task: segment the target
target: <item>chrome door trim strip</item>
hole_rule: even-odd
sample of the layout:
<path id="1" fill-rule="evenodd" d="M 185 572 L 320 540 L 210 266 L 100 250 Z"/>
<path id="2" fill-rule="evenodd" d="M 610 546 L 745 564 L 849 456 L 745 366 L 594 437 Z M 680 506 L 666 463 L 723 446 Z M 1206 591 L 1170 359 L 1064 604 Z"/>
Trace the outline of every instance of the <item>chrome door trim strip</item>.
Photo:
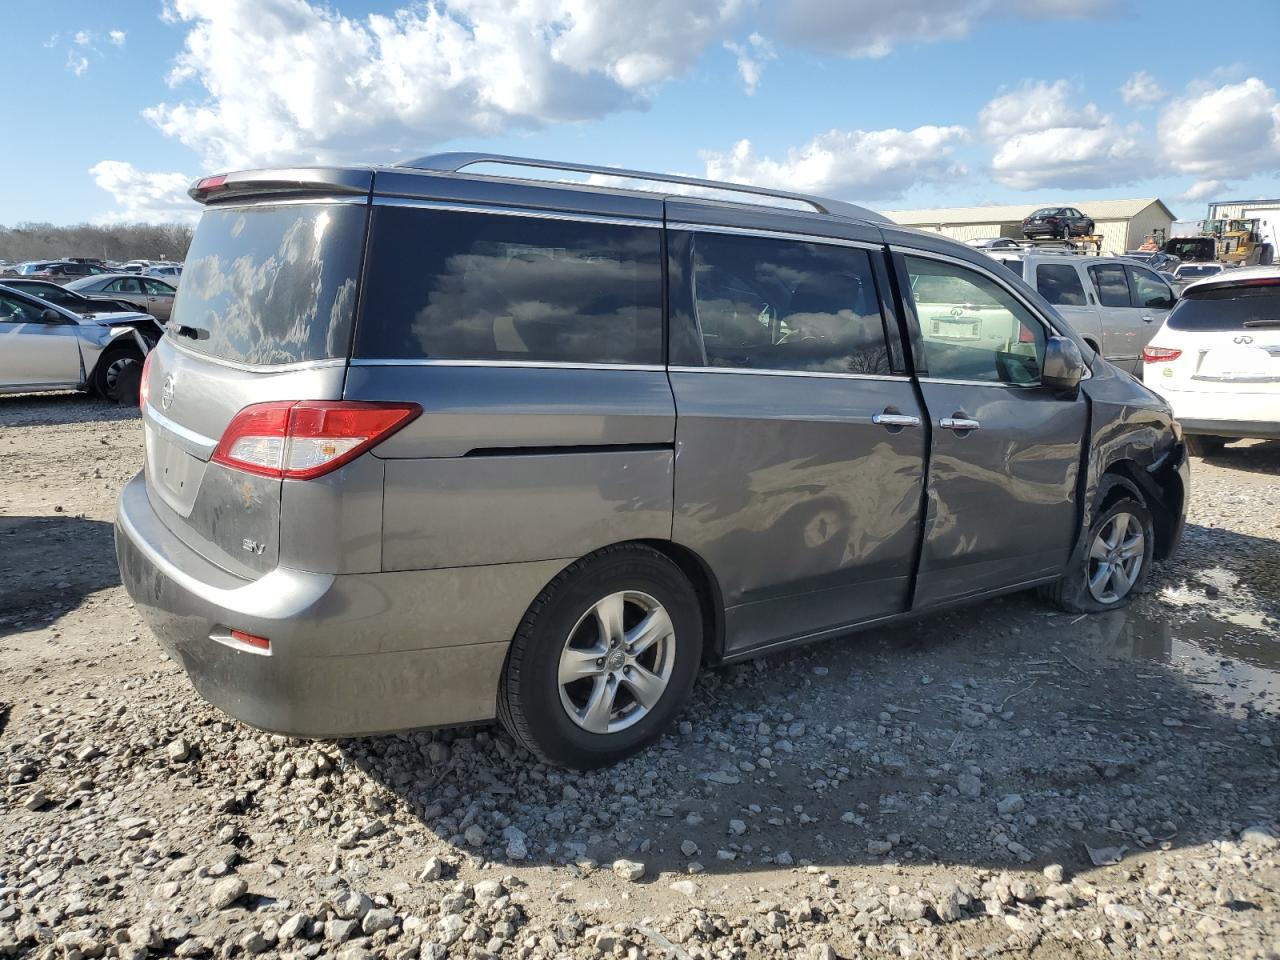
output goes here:
<path id="1" fill-rule="evenodd" d="M 669 366 L 668 370 L 672 373 L 698 373 L 775 376 L 787 377 L 858 380 L 901 382 L 910 382 L 911 377 L 903 375 L 876 375 L 812 371 L 814 372 L 765 369 L 727 367 Z"/>
<path id="2" fill-rule="evenodd" d="M 851 247 L 868 250 L 883 250 L 884 244 L 874 242 L 796 232 L 734 226 L 730 225 L 702 224 L 685 222 L 668 222 L 667 229 L 694 232 L 749 236 L 783 240 Z"/>
<path id="3" fill-rule="evenodd" d="M 433 366 L 448 367 L 547 369 L 632 371 L 653 372 L 663 372 L 667 369 L 662 364 L 638 364 L 583 362 L 532 361 L 497 359 L 488 360 L 466 359 L 354 358 L 349 362 L 352 367 L 428 367 Z"/>
<path id="4" fill-rule="evenodd" d="M 543 209 L 509 207 L 478 203 L 474 204 L 451 201 L 442 201 L 382 196 L 375 196 L 372 201 L 373 206 L 407 207 L 452 212 L 524 217 L 553 220 L 662 229 L 662 220 L 651 220 L 639 218 Z"/>

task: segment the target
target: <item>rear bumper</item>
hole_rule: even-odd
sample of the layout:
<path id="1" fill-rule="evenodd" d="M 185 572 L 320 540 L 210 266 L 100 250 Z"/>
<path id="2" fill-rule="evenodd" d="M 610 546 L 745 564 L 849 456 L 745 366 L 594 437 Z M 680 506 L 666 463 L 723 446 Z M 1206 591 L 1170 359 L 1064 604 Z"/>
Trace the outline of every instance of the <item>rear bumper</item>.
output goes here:
<path id="1" fill-rule="evenodd" d="M 1280 439 L 1280 422 L 1268 421 L 1237 421 L 1198 419 L 1179 419 L 1185 435 L 1217 436 L 1240 439 Z"/>
<path id="2" fill-rule="evenodd" d="M 1056 236 L 1062 232 L 1064 228 L 1060 225 L 1038 224 L 1026 225 L 1021 228 L 1024 236 L 1028 238 L 1038 236 Z"/>
<path id="3" fill-rule="evenodd" d="M 487 720 L 495 716 L 497 686 L 511 637 L 532 598 L 563 565 L 559 562 L 395 573 L 333 575 L 278 568 L 255 581 L 241 580 L 205 561 L 168 530 L 151 508 L 141 473 L 121 493 L 116 522 L 116 550 L 123 584 L 165 649 L 185 669 L 198 692 L 213 705 L 244 722 L 269 731 L 302 737 L 343 737 Z M 269 654 L 230 639 L 231 628 L 270 639 Z"/>
<path id="4" fill-rule="evenodd" d="M 1269 439 L 1280 438 L 1280 393 L 1200 392 L 1192 390 L 1162 390 L 1158 378 L 1152 377 L 1144 381 L 1168 401 L 1185 434 L 1192 435 L 1212 435 L 1235 438 L 1256 438 Z"/>

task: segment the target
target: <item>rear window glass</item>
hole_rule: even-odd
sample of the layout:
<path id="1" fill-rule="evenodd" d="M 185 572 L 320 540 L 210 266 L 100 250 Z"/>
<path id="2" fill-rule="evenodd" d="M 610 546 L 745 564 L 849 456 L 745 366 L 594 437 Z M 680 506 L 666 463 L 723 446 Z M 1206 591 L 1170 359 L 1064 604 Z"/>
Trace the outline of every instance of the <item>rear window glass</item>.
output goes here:
<path id="1" fill-rule="evenodd" d="M 707 366 L 886 376 L 891 372 L 883 322 L 869 256 L 865 250 L 795 241 L 709 233 L 694 235 L 693 287 L 697 318 Z"/>
<path id="2" fill-rule="evenodd" d="M 1123 266 L 1116 264 L 1089 266 L 1089 272 L 1101 304 L 1110 307 L 1127 307 L 1131 306 L 1128 284 Z"/>
<path id="3" fill-rule="evenodd" d="M 1036 271 L 1037 290 L 1049 303 L 1062 306 L 1086 306 L 1085 292 L 1076 268 L 1069 264 L 1039 264 Z"/>
<path id="4" fill-rule="evenodd" d="M 349 346 L 367 207 L 362 204 L 320 203 L 206 210 L 199 224 L 186 259 L 182 284 L 174 304 L 170 328 L 187 328 L 175 340 L 186 348 L 218 358 L 252 364 L 277 364 L 346 356 Z"/>
<path id="5" fill-rule="evenodd" d="M 356 338 L 356 355 L 366 358 L 496 360 L 547 362 L 660 364 L 663 360 L 662 323 L 661 234 L 656 228 L 604 223 L 387 206 L 374 209 L 362 311 Z"/>
<path id="6" fill-rule="evenodd" d="M 1167 320 L 1167 326 L 1172 329 L 1209 332 L 1214 331 L 1240 331 L 1250 329 L 1280 328 L 1280 286 L 1267 286 L 1199 291 L 1195 291 L 1179 300 Z"/>

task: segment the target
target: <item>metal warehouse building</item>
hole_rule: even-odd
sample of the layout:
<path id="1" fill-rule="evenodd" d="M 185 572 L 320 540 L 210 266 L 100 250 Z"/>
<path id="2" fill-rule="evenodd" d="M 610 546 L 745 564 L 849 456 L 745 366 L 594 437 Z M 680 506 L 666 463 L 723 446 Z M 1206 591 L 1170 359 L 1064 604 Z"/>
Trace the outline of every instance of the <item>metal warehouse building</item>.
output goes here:
<path id="1" fill-rule="evenodd" d="M 1213 202 L 1208 205 L 1208 219 L 1265 219 L 1280 220 L 1280 199 L 1260 200 L 1223 201 Z"/>
<path id="2" fill-rule="evenodd" d="M 1120 253 L 1140 247 L 1146 236 L 1159 229 L 1167 235 L 1174 218 L 1168 207 L 1157 197 L 1117 200 L 1069 201 L 1048 203 L 893 211 L 883 211 L 884 215 L 902 225 L 937 232 L 959 240 L 999 237 L 1022 238 L 1021 221 L 1035 210 L 1047 206 L 1075 207 L 1094 220 L 1096 232 L 1103 237 L 1101 248 L 1103 252 Z"/>

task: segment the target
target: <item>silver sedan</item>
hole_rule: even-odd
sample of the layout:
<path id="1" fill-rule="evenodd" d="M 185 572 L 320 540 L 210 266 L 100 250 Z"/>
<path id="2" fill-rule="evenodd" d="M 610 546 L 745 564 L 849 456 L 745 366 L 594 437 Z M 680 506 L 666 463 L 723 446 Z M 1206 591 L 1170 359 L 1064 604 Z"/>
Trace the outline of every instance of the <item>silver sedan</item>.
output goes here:
<path id="1" fill-rule="evenodd" d="M 156 319 L 141 312 L 103 313 L 85 317 L 15 289 L 0 285 L 0 393 L 18 393 L 63 389 L 91 390 L 119 403 L 136 401 L 142 361 L 163 333 Z"/>

